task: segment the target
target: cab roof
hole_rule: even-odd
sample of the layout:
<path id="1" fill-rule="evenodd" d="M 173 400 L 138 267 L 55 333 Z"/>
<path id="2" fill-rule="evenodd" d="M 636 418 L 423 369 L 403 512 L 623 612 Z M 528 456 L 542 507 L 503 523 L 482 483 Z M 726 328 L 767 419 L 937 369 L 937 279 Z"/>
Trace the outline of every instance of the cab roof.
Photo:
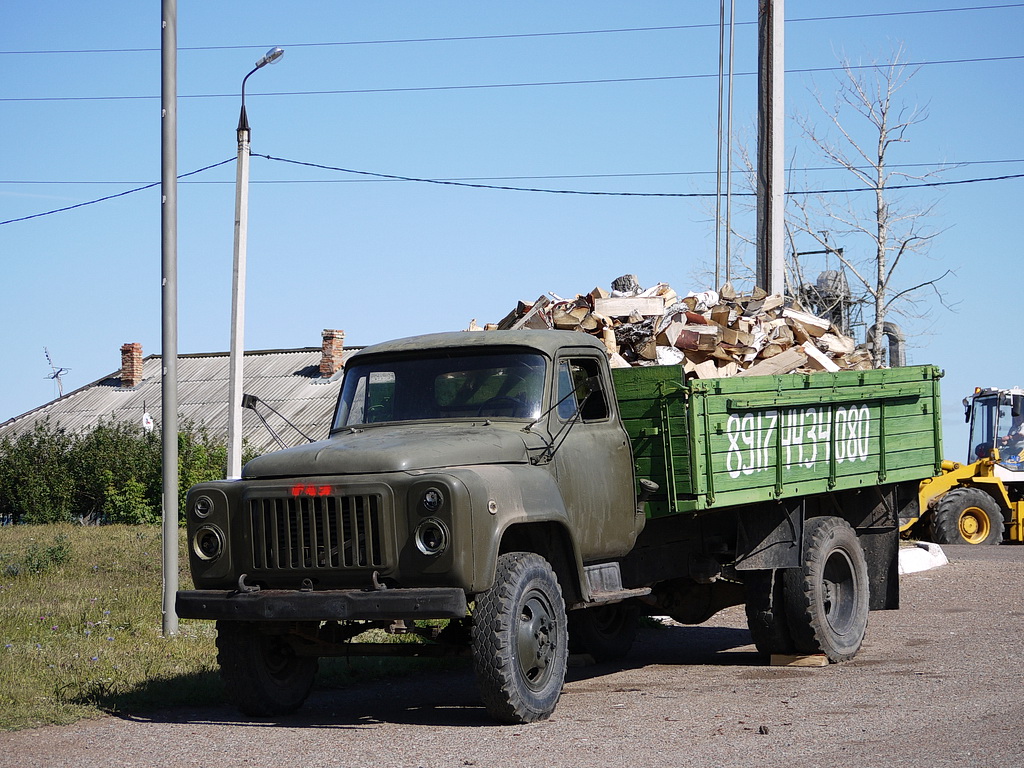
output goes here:
<path id="1" fill-rule="evenodd" d="M 365 347 L 353 357 L 353 361 L 368 355 L 410 354 L 431 350 L 474 350 L 487 347 L 516 347 L 541 352 L 552 359 L 559 350 L 568 347 L 593 349 L 604 353 L 606 349 L 603 343 L 586 333 L 573 331 L 537 330 L 496 330 L 492 331 L 470 331 L 439 333 L 408 337 Z"/>

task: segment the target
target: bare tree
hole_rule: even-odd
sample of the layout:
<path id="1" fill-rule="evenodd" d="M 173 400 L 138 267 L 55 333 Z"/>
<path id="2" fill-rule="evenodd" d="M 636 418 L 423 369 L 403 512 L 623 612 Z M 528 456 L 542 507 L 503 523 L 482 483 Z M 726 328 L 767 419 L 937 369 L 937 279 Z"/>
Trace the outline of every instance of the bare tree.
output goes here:
<path id="1" fill-rule="evenodd" d="M 899 103 L 899 93 L 915 74 L 904 61 L 902 47 L 895 49 L 889 62 L 856 67 L 844 59 L 832 105 L 827 105 L 819 93 L 814 97 L 826 120 L 823 128 L 807 116 L 796 119 L 802 134 L 825 159 L 857 180 L 856 186 L 873 195 L 873 206 L 864 202 L 864 192 L 791 195 L 787 213 L 790 242 L 808 237 L 818 246 L 815 252 L 832 255 L 855 280 L 852 295 L 873 308 L 873 317 L 866 334 L 875 366 L 885 363 L 884 337 L 892 338 L 894 325 L 886 321 L 890 314 L 922 318 L 924 294 L 929 291 L 943 301 L 935 284 L 951 272 L 926 279 L 905 281 L 900 279 L 905 272 L 921 278 L 921 268 L 898 270 L 925 253 L 939 231 L 928 225 L 935 203 L 920 205 L 898 188 L 907 184 L 925 182 L 943 169 L 915 175 L 893 168 L 892 155 L 897 146 L 908 141 L 908 131 L 928 118 L 926 108 Z M 792 255 L 786 271 L 791 295 L 797 295 L 804 284 L 799 257 Z"/>

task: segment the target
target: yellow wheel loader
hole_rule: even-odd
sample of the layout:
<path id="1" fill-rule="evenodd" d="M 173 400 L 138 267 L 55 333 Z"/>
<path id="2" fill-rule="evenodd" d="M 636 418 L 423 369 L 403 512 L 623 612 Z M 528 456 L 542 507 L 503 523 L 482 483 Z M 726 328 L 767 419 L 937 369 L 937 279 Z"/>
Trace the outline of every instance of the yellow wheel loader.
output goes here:
<path id="1" fill-rule="evenodd" d="M 970 426 L 970 456 L 967 462 L 942 461 L 942 475 L 921 481 L 917 508 L 909 516 L 901 518 L 901 531 L 905 537 L 921 538 L 941 544 L 998 544 L 1002 541 L 1024 543 L 1024 393 L 1024 389 L 1016 387 L 1010 389 L 976 388 L 972 395 L 964 399 L 965 417 Z"/>

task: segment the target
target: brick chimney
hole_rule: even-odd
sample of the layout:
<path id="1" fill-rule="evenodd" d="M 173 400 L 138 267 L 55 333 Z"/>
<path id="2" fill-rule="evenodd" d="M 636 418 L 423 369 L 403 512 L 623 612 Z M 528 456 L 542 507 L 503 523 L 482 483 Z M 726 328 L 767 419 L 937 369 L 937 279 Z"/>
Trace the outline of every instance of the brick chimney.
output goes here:
<path id="1" fill-rule="evenodd" d="M 343 367 L 342 359 L 344 342 L 344 330 L 338 330 L 324 329 L 322 333 L 322 355 L 320 365 L 320 377 L 329 379 Z"/>
<path id="2" fill-rule="evenodd" d="M 137 386 L 141 383 L 143 376 L 143 363 L 142 344 L 137 342 L 122 344 L 121 349 L 121 387 L 128 388 Z"/>

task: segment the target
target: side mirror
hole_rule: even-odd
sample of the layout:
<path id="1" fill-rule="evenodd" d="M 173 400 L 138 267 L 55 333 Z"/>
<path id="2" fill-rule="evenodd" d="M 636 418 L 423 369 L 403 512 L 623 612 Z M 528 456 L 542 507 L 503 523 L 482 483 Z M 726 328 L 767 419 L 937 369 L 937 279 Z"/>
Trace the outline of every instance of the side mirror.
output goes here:
<path id="1" fill-rule="evenodd" d="M 1024 395 L 1018 394 L 1013 394 L 1011 401 L 1011 416 L 1015 418 L 1019 417 L 1024 411 Z"/>

